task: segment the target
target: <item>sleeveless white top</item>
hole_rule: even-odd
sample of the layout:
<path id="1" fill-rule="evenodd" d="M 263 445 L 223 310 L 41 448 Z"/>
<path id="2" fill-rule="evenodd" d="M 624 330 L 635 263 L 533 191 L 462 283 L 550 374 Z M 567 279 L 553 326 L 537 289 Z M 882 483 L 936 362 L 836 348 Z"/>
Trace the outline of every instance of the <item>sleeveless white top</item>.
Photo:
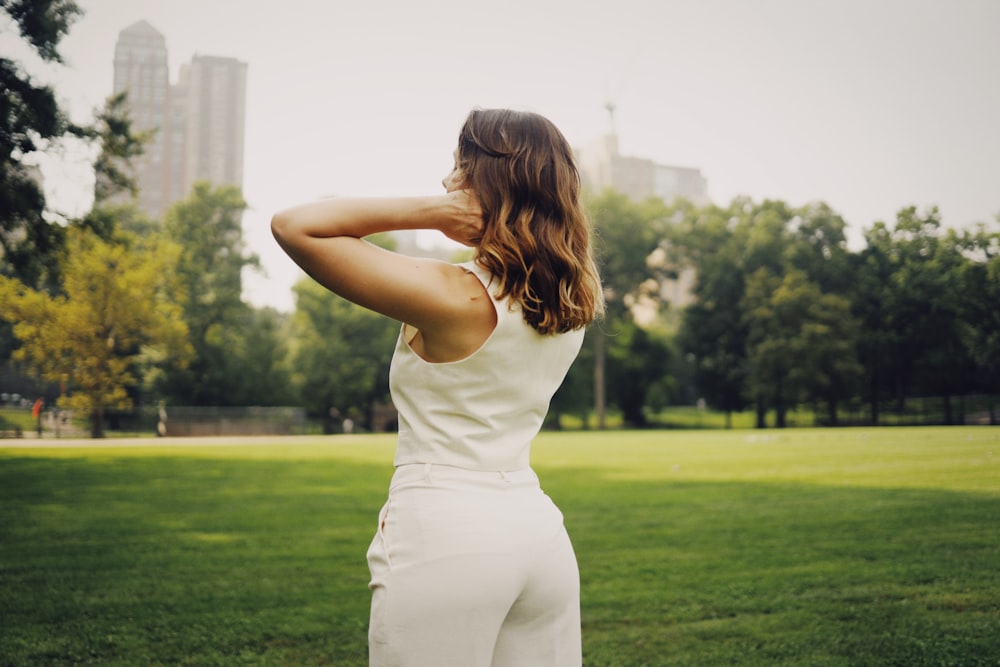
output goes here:
<path id="1" fill-rule="evenodd" d="M 520 308 L 506 299 L 499 301 L 494 297 L 490 273 L 472 262 L 459 265 L 480 279 L 496 309 L 497 321 L 495 329 L 479 349 L 463 360 L 432 364 L 413 351 L 401 330 L 396 345 L 389 373 L 390 392 L 399 417 L 399 429 L 395 465 L 430 463 L 483 471 L 511 471 L 529 468 L 530 443 L 540 430 L 552 396 L 563 380 L 582 345 L 584 329 L 544 337 L 524 321 Z"/>

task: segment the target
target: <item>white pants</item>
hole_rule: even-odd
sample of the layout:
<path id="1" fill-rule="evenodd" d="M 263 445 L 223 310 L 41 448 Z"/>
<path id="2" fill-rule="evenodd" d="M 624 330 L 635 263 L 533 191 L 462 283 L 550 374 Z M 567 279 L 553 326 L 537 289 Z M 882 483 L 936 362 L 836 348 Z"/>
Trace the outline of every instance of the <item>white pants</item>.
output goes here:
<path id="1" fill-rule="evenodd" d="M 542 491 L 532 469 L 513 472 L 481 472 L 430 464 L 400 465 L 392 480 L 388 500 L 379 515 L 379 527 L 367 555 L 371 576 L 372 603 L 369 636 L 370 666 L 375 667 L 577 667 L 582 664 L 579 601 L 579 576 L 576 560 L 559 510 Z"/>

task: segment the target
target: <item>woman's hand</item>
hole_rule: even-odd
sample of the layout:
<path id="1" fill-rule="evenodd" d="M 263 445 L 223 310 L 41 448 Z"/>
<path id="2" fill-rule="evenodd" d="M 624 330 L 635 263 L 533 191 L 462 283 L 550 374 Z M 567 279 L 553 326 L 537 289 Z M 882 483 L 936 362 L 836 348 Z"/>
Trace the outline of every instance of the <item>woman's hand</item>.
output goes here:
<path id="1" fill-rule="evenodd" d="M 476 246 L 481 239 L 483 227 L 483 215 L 479 200 L 474 191 L 470 189 L 453 190 L 443 196 L 444 200 L 440 231 L 450 239 L 467 246 Z"/>

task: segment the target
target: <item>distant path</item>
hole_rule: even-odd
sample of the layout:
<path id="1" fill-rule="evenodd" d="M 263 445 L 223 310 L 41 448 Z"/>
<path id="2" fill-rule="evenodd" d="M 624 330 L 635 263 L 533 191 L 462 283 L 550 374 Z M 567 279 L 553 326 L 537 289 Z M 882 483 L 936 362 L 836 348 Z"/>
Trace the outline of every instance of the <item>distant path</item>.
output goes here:
<path id="1" fill-rule="evenodd" d="M 335 442 L 343 442 L 364 437 L 363 435 L 264 435 L 242 436 L 167 437 L 135 437 L 94 439 L 90 438 L 28 438 L 0 440 L 0 449 L 91 448 L 181 447 L 196 446 L 244 446 L 286 444 L 304 444 L 312 442 L 316 444 L 331 444 Z"/>

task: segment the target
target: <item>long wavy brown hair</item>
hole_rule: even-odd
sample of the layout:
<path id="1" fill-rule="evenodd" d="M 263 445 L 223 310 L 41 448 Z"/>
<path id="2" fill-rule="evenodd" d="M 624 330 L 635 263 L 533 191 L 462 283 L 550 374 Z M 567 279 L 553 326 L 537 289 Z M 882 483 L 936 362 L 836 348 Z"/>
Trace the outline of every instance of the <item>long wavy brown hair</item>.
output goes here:
<path id="1" fill-rule="evenodd" d="M 580 178 L 569 143 L 555 125 L 539 114 L 502 109 L 473 109 L 460 131 L 456 166 L 479 199 L 484 217 L 483 233 L 474 255 L 479 264 L 491 271 L 498 283 L 496 298 L 509 297 L 521 307 L 525 321 L 542 334 L 561 333 L 584 327 L 604 312 L 604 304 L 599 275 L 593 257 L 590 226 L 580 204 Z"/>

